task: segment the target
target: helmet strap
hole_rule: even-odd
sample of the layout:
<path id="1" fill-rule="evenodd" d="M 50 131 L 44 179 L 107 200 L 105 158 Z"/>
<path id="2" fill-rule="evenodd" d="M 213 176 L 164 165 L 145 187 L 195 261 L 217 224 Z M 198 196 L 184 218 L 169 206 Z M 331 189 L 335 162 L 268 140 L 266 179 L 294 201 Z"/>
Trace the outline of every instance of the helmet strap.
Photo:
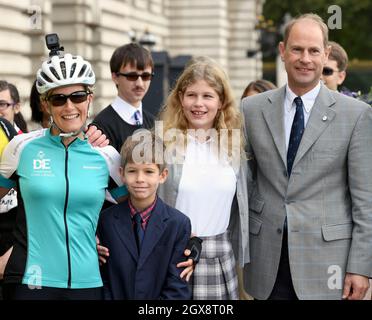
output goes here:
<path id="1" fill-rule="evenodd" d="M 59 133 L 58 135 L 62 138 L 76 137 L 77 136 L 84 130 L 85 124 L 78 130 L 70 132 L 65 132 L 60 128 L 58 126 L 53 120 L 54 119 L 51 119 L 52 121 L 51 125 L 59 131 Z"/>

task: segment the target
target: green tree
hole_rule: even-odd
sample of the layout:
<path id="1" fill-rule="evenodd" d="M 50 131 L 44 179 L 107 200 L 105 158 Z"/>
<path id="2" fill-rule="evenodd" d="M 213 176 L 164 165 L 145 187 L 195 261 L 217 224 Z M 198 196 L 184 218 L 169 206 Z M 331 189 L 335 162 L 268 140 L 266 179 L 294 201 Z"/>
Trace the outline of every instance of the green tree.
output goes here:
<path id="1" fill-rule="evenodd" d="M 348 53 L 350 59 L 355 59 L 368 60 L 372 59 L 372 30 L 370 21 L 372 14 L 372 0 L 334 0 L 330 1 L 322 0 L 304 0 L 300 1 L 286 0 L 266 0 L 263 10 L 264 19 L 272 19 L 278 30 L 283 21 L 283 17 L 287 13 L 294 17 L 300 14 L 311 12 L 317 14 L 323 18 L 326 23 L 333 13 L 328 13 L 328 7 L 332 5 L 338 5 L 342 11 L 342 28 L 330 30 L 329 39 L 340 43 Z"/>

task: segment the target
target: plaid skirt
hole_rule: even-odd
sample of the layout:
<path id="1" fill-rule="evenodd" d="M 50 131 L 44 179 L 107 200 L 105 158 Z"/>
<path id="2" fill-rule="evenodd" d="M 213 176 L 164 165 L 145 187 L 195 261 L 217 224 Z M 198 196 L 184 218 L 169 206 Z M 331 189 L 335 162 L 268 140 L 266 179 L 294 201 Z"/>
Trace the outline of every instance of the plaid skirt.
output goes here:
<path id="1" fill-rule="evenodd" d="M 203 239 L 201 256 L 199 261 L 195 268 L 191 281 L 190 281 L 192 289 L 192 300 L 236 300 L 239 298 L 237 277 L 235 261 L 229 237 L 227 230 L 225 233 L 209 237 L 200 237 Z"/>

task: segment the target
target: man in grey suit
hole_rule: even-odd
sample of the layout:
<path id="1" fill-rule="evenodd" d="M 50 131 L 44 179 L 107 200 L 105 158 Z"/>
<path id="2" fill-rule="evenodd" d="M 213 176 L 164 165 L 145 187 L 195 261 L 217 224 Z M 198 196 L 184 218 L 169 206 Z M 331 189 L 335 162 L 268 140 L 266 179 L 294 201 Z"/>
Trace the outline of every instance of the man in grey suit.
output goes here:
<path id="1" fill-rule="evenodd" d="M 248 150 L 253 176 L 249 199 L 251 263 L 245 266 L 245 287 L 247 292 L 257 299 L 362 299 L 369 286 L 368 279 L 372 274 L 372 109 L 364 103 L 329 90 L 320 81 L 323 67 L 327 60 L 329 52 L 327 27 L 319 16 L 307 13 L 291 21 L 285 29 L 284 40 L 278 47 L 288 75 L 288 84 L 284 87 L 244 99 L 242 105 L 245 121 Z"/>

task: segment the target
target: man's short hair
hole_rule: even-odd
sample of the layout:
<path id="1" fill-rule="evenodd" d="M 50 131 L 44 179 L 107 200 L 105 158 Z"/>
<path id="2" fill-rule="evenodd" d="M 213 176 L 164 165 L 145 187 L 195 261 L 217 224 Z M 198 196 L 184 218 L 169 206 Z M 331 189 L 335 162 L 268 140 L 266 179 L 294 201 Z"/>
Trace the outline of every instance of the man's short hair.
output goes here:
<path id="1" fill-rule="evenodd" d="M 122 66 L 130 65 L 140 70 L 144 70 L 146 67 L 150 67 L 153 71 L 154 65 L 151 54 L 147 49 L 136 43 L 130 43 L 117 48 L 112 55 L 110 61 L 110 65 L 111 73 L 119 72 Z"/>
<path id="2" fill-rule="evenodd" d="M 337 43 L 333 41 L 329 41 L 329 45 L 331 46 L 331 49 L 328 60 L 333 60 L 337 62 L 337 66 L 339 70 L 340 71 L 344 71 L 347 69 L 348 61 L 348 56 L 346 52 L 342 46 Z"/>
<path id="3" fill-rule="evenodd" d="M 284 38 L 283 42 L 286 47 L 287 43 L 291 29 L 297 22 L 304 19 L 308 19 L 311 20 L 316 23 L 320 27 L 323 37 L 323 42 L 324 48 L 327 48 L 328 44 L 328 28 L 321 17 L 319 15 L 312 13 L 305 13 L 307 14 L 302 14 L 291 20 L 285 25 L 284 32 Z"/>
<path id="4" fill-rule="evenodd" d="M 156 164 L 161 172 L 165 169 L 164 155 L 165 151 L 165 146 L 163 140 L 151 131 L 146 129 L 138 129 L 132 134 L 134 135 L 128 137 L 124 143 L 121 149 L 120 156 L 121 154 L 121 165 L 124 170 L 125 166 L 129 163 L 135 163 L 139 164 L 146 163 L 151 163 Z"/>

